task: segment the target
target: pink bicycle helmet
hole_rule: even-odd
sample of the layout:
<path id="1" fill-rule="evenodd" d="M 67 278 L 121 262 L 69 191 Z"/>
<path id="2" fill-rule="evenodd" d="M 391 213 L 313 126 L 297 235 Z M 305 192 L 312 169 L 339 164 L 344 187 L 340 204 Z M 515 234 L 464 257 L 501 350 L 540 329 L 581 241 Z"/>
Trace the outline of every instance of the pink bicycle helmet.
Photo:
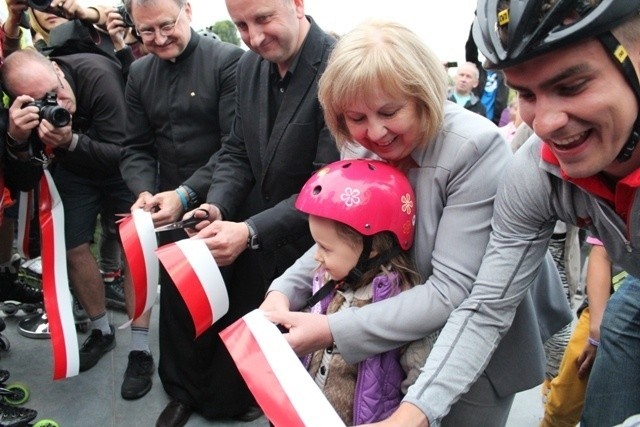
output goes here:
<path id="1" fill-rule="evenodd" d="M 412 187 L 404 174 L 385 162 L 365 159 L 353 159 L 334 162 L 317 171 L 305 184 L 299 194 L 295 204 L 296 208 L 305 213 L 334 220 L 346 224 L 365 236 L 371 236 L 383 231 L 389 231 L 396 236 L 399 246 L 406 251 L 412 246 L 414 233 L 416 214 L 415 196 Z"/>

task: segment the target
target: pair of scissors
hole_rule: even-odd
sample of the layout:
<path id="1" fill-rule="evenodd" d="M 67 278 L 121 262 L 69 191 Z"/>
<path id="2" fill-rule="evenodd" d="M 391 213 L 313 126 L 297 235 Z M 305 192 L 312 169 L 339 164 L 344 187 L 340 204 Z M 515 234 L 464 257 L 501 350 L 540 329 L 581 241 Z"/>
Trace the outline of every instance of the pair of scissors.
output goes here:
<path id="1" fill-rule="evenodd" d="M 209 218 L 209 214 L 207 210 L 199 208 L 194 211 L 194 213 L 192 216 L 186 219 L 155 228 L 154 232 L 161 232 L 179 229 L 189 228 L 193 228 L 199 223 Z M 204 216 L 200 217 L 196 217 L 195 214 L 197 211 L 203 212 Z"/>

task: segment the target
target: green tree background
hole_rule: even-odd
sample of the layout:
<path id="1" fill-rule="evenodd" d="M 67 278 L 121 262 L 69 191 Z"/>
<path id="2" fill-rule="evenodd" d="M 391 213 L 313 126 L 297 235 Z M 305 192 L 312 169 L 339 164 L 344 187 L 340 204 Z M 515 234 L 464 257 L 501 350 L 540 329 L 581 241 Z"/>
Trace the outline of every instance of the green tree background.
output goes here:
<path id="1" fill-rule="evenodd" d="M 221 40 L 235 45 L 240 47 L 240 38 L 237 31 L 236 27 L 231 20 L 225 20 L 223 21 L 219 21 L 215 23 L 211 26 L 207 27 L 207 31 L 211 31 L 215 33 Z"/>

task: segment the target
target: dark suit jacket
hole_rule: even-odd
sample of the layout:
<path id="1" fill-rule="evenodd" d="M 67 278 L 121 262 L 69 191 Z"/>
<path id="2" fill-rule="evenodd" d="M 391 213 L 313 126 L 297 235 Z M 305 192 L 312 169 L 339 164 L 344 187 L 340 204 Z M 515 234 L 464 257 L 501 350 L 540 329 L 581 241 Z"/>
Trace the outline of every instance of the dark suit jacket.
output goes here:
<path id="1" fill-rule="evenodd" d="M 126 86 L 125 97 L 127 104 L 127 131 L 120 166 L 123 176 L 129 187 L 136 196 L 145 190 L 152 193 L 174 189 L 181 184 L 186 184 L 197 193 L 202 202 L 206 196 L 215 159 L 214 154 L 230 131 L 234 113 L 235 73 L 237 61 L 244 51 L 234 45 L 203 37 L 192 31 L 190 41 L 182 54 L 173 62 L 160 59 L 153 55 L 146 55 L 132 64 Z"/>
<path id="2" fill-rule="evenodd" d="M 237 64 L 236 114 L 230 137 L 220 150 L 207 200 L 220 208 L 225 219 L 238 220 L 250 219 L 260 238 L 259 262 L 265 287 L 295 261 L 312 243 L 306 216 L 295 209 L 294 202 L 300 189 L 315 170 L 325 164 L 339 159 L 339 153 L 327 127 L 317 97 L 317 84 L 335 40 L 323 31 L 310 19 L 311 25 L 270 135 L 269 130 L 270 63 L 253 52 L 246 52 Z"/>

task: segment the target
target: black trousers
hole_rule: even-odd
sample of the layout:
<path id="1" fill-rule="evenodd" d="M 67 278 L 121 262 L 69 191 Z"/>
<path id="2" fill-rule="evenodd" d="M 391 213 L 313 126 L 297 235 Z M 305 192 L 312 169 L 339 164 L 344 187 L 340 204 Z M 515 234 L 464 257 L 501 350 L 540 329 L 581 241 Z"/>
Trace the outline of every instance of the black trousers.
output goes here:
<path id="1" fill-rule="evenodd" d="M 235 417 L 244 414 L 255 402 L 218 333 L 243 315 L 258 307 L 264 296 L 264 288 L 255 254 L 250 251 L 245 251 L 232 266 L 221 269 L 229 295 L 229 312 L 199 337 L 195 339 L 195 330 L 192 319 L 184 302 L 175 285 L 165 271 L 161 268 L 160 280 L 161 284 L 159 321 L 159 334 L 160 354 L 158 371 L 165 391 L 174 399 L 192 406 L 194 410 L 206 418 L 214 419 Z M 166 240 L 171 236 L 161 236 Z M 182 237 L 174 237 L 172 242 Z"/>

